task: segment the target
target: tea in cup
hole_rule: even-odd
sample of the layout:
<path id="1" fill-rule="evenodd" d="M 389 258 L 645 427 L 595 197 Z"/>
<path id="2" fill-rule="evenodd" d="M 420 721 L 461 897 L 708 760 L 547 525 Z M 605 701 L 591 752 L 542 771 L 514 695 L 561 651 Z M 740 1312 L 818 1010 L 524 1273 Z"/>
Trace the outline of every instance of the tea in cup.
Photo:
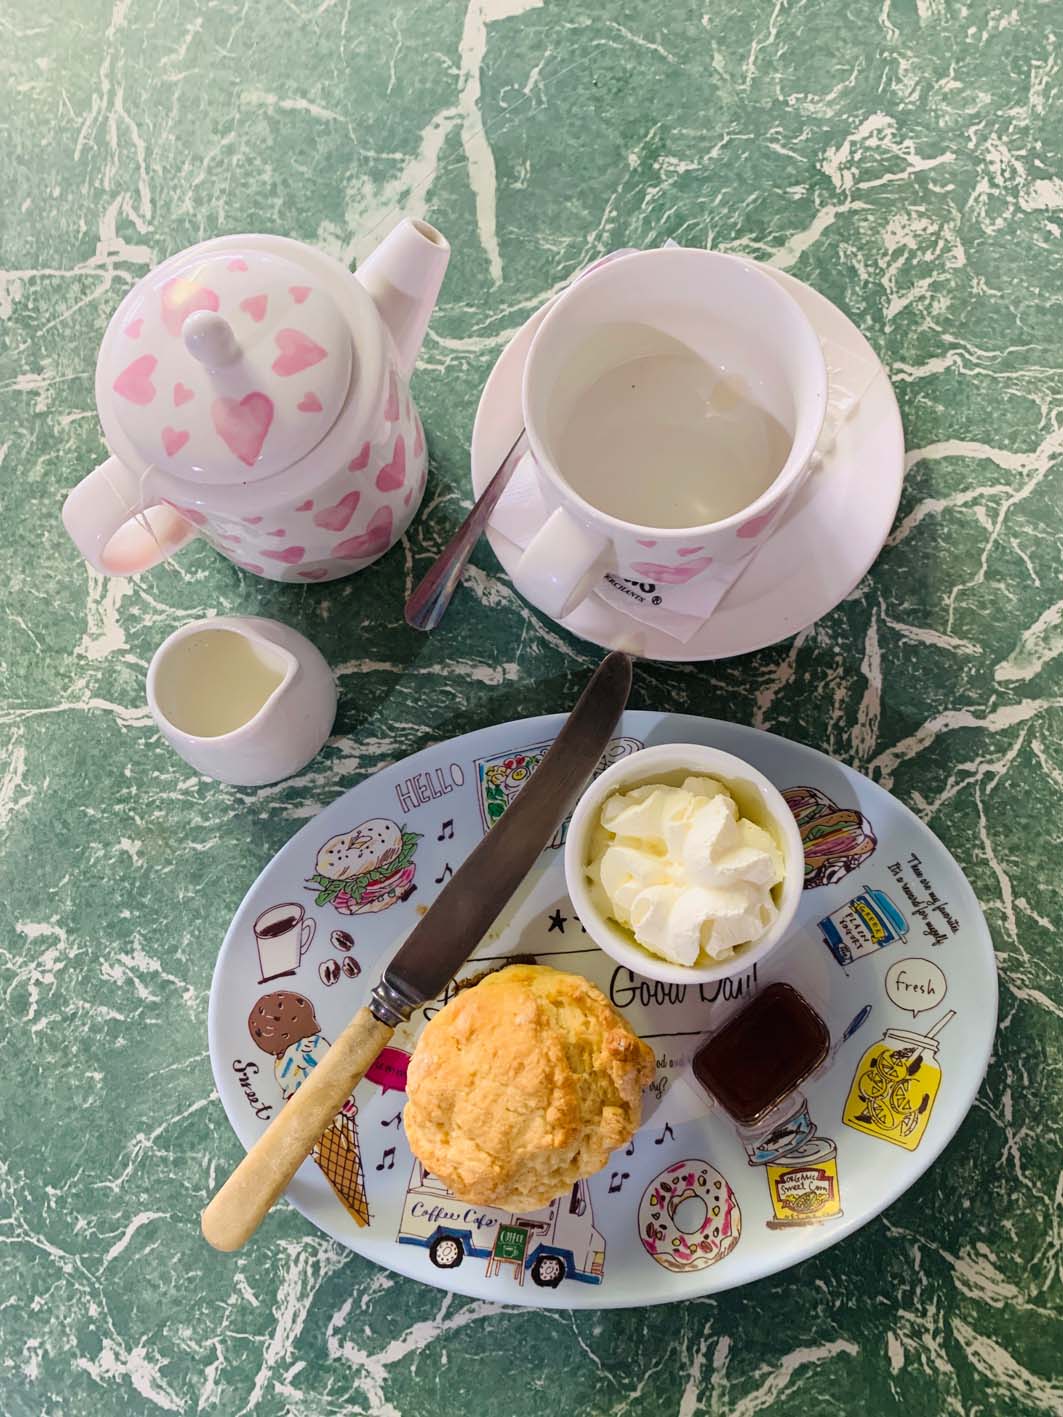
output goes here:
<path id="1" fill-rule="evenodd" d="M 767 274 L 738 257 L 675 247 L 632 253 L 603 265 L 576 282 L 546 315 L 531 345 L 523 377 L 523 414 L 535 472 L 549 515 L 522 555 L 514 576 L 517 588 L 550 614 L 563 619 L 581 602 L 603 575 L 662 586 L 690 584 L 711 565 L 738 562 L 764 541 L 807 473 L 825 414 L 828 390 L 826 367 L 817 334 L 794 300 Z"/>

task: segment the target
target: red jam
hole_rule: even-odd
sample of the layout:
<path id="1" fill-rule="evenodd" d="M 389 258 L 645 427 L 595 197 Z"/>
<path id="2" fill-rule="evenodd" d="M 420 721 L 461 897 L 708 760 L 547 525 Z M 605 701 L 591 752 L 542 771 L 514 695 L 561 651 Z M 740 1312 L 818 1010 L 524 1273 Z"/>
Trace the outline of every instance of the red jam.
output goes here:
<path id="1" fill-rule="evenodd" d="M 753 1126 L 823 1063 L 829 1053 L 830 1037 L 825 1023 L 799 992 L 786 983 L 773 983 L 703 1044 L 692 1060 L 693 1073 L 708 1093 L 742 1126 Z"/>

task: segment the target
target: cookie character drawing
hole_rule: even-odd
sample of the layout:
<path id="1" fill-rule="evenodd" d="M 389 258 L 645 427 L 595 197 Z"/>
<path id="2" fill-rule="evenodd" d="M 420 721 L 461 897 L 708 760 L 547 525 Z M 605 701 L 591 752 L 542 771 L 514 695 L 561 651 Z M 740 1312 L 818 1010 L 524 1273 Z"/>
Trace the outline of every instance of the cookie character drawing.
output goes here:
<path id="1" fill-rule="evenodd" d="M 417 1246 L 427 1250 L 429 1260 L 438 1269 L 456 1269 L 467 1258 L 485 1259 L 488 1278 L 508 1269 L 519 1285 L 527 1272 L 538 1287 L 555 1289 L 565 1280 L 597 1285 L 603 1281 L 606 1243 L 595 1225 L 587 1181 L 577 1181 L 565 1194 L 536 1211 L 518 1215 L 491 1207 L 470 1205 L 456 1198 L 443 1182 L 414 1160 L 396 1241 L 400 1244 Z"/>
<path id="2" fill-rule="evenodd" d="M 639 1234 L 644 1247 L 657 1263 L 670 1270 L 682 1273 L 700 1270 L 723 1260 L 737 1246 L 741 1233 L 741 1211 L 733 1191 L 724 1177 L 707 1160 L 689 1159 L 674 1163 L 653 1179 L 644 1191 L 638 1210 Z"/>
<path id="3" fill-rule="evenodd" d="M 882 890 L 866 886 L 860 894 L 818 922 L 824 941 L 839 964 L 845 966 L 905 938 L 908 932 L 908 922 L 889 896 Z"/>
<path id="4" fill-rule="evenodd" d="M 552 743 L 544 742 L 475 762 L 481 818 L 485 832 L 497 821 L 538 767 Z M 599 776 L 608 766 L 642 748 L 641 740 L 621 736 L 610 741 L 596 766 L 593 777 Z M 560 826 L 549 844 L 553 848 L 559 848 L 564 844 L 567 822 Z"/>
<path id="5" fill-rule="evenodd" d="M 413 859 L 421 835 L 408 831 L 388 818 L 368 819 L 347 833 L 334 836 L 321 847 L 317 855 L 315 871 L 307 888 L 318 892 L 315 902 L 318 906 L 332 905 L 339 913 L 346 915 L 380 912 L 409 897 L 415 888 L 416 867 Z"/>
<path id="6" fill-rule="evenodd" d="M 857 1064 L 843 1111 L 844 1125 L 911 1151 L 918 1147 L 929 1124 L 942 1075 L 938 1057 L 938 1036 L 956 1014 L 950 1010 L 926 1035 L 897 1029 L 887 1029 L 881 1039 L 871 1044 Z"/>
<path id="7" fill-rule="evenodd" d="M 798 786 L 784 790 L 783 794 L 798 825 L 804 847 L 805 863 L 804 889 L 810 889 L 838 882 L 864 862 L 876 849 L 877 839 L 867 818 L 856 809 L 841 808 L 820 789 L 809 786 Z"/>
<path id="8" fill-rule="evenodd" d="M 256 1046 L 274 1057 L 274 1074 L 285 1101 L 290 1098 L 327 1052 L 330 1042 L 322 1036 L 312 1002 L 297 993 L 280 990 L 260 998 L 253 1007 L 248 1018 L 249 1032 Z M 360 1227 L 368 1226 L 370 1219 L 356 1125 L 357 1107 L 349 1097 L 313 1149 L 312 1156 L 345 1208 Z"/>

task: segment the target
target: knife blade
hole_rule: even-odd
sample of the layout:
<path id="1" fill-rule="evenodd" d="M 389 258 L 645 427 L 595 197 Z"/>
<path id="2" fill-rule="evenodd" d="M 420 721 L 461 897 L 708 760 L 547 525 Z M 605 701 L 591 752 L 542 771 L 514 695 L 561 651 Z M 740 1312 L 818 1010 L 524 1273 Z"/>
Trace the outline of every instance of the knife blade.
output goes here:
<path id="1" fill-rule="evenodd" d="M 336 1117 L 394 1031 L 414 1009 L 439 994 L 482 939 L 574 804 L 607 744 L 626 703 L 631 684 L 631 661 L 625 653 L 613 652 L 599 665 L 557 738 L 519 794 L 446 885 L 385 970 L 366 1007 L 359 1009 L 297 1091 L 292 1095 L 203 1211 L 201 1225 L 205 1238 L 218 1250 L 234 1251 L 249 1239 Z"/>
<path id="2" fill-rule="evenodd" d="M 632 670 L 629 656 L 614 651 L 599 665 L 558 736 L 518 795 L 444 886 L 438 897 L 385 969 L 381 981 L 372 993 L 368 1007 L 376 1018 L 394 1028 L 409 1017 L 413 1010 L 440 994 L 489 929 L 549 841 L 556 827 L 571 811 L 610 738 L 630 693 Z"/>

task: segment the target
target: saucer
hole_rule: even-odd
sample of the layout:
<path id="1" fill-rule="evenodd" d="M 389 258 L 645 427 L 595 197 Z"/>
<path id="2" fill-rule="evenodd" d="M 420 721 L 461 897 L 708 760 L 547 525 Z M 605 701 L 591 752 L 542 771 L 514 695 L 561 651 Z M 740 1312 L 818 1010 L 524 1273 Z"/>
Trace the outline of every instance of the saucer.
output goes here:
<path id="1" fill-rule="evenodd" d="M 645 658 L 682 662 L 718 659 L 751 652 L 790 637 L 820 619 L 850 594 L 874 562 L 892 527 L 900 497 L 904 471 L 904 438 L 898 405 L 884 367 L 861 332 L 835 305 L 803 282 L 765 265 L 761 267 L 798 302 L 832 357 L 871 369 L 870 379 L 776 531 L 701 628 L 685 643 L 635 620 L 591 594 L 561 624 L 573 634 L 607 649 L 622 649 Z M 479 497 L 521 428 L 521 380 L 531 341 L 551 305 L 551 300 L 524 324 L 496 362 L 481 396 L 472 436 L 471 469 L 474 496 Z M 522 552 L 512 541 L 489 524 L 486 537 L 506 573 L 512 575 Z"/>

